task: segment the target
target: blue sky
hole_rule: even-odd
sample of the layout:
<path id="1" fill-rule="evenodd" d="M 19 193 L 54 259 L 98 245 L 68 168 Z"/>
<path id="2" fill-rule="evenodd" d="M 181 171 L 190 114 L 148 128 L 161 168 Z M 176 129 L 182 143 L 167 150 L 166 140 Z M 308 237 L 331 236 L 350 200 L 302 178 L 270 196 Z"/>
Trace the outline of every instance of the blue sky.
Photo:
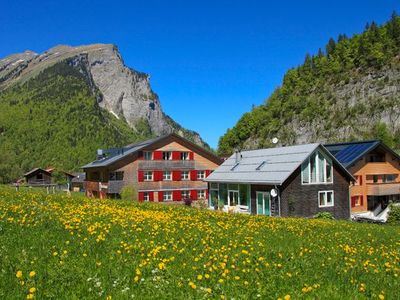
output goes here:
<path id="1" fill-rule="evenodd" d="M 242 114 L 250 110 L 253 104 L 260 105 L 280 83 L 286 70 L 302 63 L 306 53 L 316 53 L 319 47 L 323 48 L 330 37 L 336 37 L 343 32 L 349 36 L 362 31 L 366 23 L 374 20 L 379 23 L 386 21 L 395 9 L 400 14 L 400 2 L 371 0 L 357 1 L 209 1 L 94 1 L 14 1 L 0 0 L 1 7 L 0 28 L 0 57 L 29 49 L 39 53 L 58 44 L 76 45 L 95 43 L 112 43 L 118 46 L 127 65 L 135 69 L 150 74 L 152 87 L 159 96 L 165 112 L 185 127 L 197 131 L 212 147 L 216 147 L 220 136 L 236 123 Z"/>

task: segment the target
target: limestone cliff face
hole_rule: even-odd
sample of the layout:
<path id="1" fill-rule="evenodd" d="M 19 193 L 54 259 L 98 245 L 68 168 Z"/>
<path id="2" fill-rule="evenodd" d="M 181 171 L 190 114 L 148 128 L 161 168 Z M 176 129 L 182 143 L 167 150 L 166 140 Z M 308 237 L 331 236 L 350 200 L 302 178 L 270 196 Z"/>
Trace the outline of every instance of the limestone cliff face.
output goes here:
<path id="1" fill-rule="evenodd" d="M 158 97 L 151 89 L 148 75 L 134 70 L 126 66 L 116 46 L 108 44 L 98 44 L 78 47 L 58 46 L 39 54 L 29 51 L 19 54 L 12 55 L 0 60 L 0 90 L 19 83 L 24 83 L 45 69 L 61 61 L 65 60 L 84 73 L 93 91 L 96 95 L 99 106 L 109 111 L 117 118 L 125 120 L 133 130 L 143 129 L 143 126 L 147 127 L 153 135 L 160 135 L 175 132 L 201 145 L 206 146 L 197 133 L 183 128 L 169 117 L 164 114 Z"/>

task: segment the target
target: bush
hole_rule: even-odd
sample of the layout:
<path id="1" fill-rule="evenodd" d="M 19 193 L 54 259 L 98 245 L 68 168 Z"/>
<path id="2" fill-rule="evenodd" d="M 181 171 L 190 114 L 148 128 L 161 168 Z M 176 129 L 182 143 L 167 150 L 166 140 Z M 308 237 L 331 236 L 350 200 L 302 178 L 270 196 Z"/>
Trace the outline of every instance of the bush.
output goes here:
<path id="1" fill-rule="evenodd" d="M 192 200 L 190 198 L 186 198 L 185 197 L 184 202 L 185 205 L 190 207 L 192 204 Z"/>
<path id="2" fill-rule="evenodd" d="M 124 186 L 121 191 L 121 197 L 124 201 L 125 200 L 137 201 L 137 194 L 135 188 L 132 186 Z"/>
<path id="3" fill-rule="evenodd" d="M 387 223 L 393 225 L 400 225 L 400 205 L 395 205 L 391 204 L 390 207 L 390 211 L 388 216 Z"/>
<path id="4" fill-rule="evenodd" d="M 333 213 L 327 212 L 320 212 L 316 214 L 315 213 L 314 218 L 321 219 L 328 219 L 333 220 L 334 218 L 332 214 Z"/>

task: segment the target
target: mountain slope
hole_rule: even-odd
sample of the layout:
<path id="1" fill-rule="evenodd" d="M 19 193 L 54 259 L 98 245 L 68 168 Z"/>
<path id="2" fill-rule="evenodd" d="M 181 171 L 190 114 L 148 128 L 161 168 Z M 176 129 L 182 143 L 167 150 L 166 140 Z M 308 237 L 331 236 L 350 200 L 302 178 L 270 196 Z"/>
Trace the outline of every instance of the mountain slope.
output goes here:
<path id="1" fill-rule="evenodd" d="M 151 89 L 148 75 L 130 69 L 125 66 L 116 48 L 111 45 L 94 45 L 74 48 L 65 46 L 53 48 L 41 55 L 29 51 L 0 60 L 0 152 L 0 182 L 8 182 L 17 178 L 32 167 L 52 165 L 64 170 L 75 170 L 85 163 L 94 159 L 96 148 L 123 146 L 136 141 L 158 135 L 175 132 L 203 146 L 208 147 L 197 133 L 184 129 L 163 112 L 157 96 Z"/>
<path id="2" fill-rule="evenodd" d="M 321 49 L 316 56 L 307 55 L 302 66 L 290 70 L 285 74 L 282 85 L 268 98 L 264 104 L 243 115 L 236 125 L 219 140 L 219 154 L 224 155 L 229 154 L 236 148 L 254 148 L 271 146 L 271 138 L 278 137 L 281 145 L 311 142 L 330 142 L 374 138 L 380 138 L 393 147 L 400 148 L 400 17 L 393 15 L 389 22 L 380 27 L 373 23 L 361 34 L 348 38 L 344 35 L 340 36 L 337 42 L 331 39 L 327 45 L 324 53 Z"/>

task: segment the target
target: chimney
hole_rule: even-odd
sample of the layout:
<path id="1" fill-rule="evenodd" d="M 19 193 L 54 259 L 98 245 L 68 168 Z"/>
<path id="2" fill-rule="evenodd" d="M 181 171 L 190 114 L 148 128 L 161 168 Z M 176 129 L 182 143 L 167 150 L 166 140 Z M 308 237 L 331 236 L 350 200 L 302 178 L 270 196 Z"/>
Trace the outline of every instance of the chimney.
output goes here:
<path id="1" fill-rule="evenodd" d="M 104 154 L 103 149 L 98 149 L 97 152 L 97 160 L 99 160 L 103 158 L 104 156 Z"/>
<path id="2" fill-rule="evenodd" d="M 240 162 L 242 158 L 242 156 L 240 150 L 236 149 L 238 150 L 235 150 L 235 162 L 236 164 Z"/>

